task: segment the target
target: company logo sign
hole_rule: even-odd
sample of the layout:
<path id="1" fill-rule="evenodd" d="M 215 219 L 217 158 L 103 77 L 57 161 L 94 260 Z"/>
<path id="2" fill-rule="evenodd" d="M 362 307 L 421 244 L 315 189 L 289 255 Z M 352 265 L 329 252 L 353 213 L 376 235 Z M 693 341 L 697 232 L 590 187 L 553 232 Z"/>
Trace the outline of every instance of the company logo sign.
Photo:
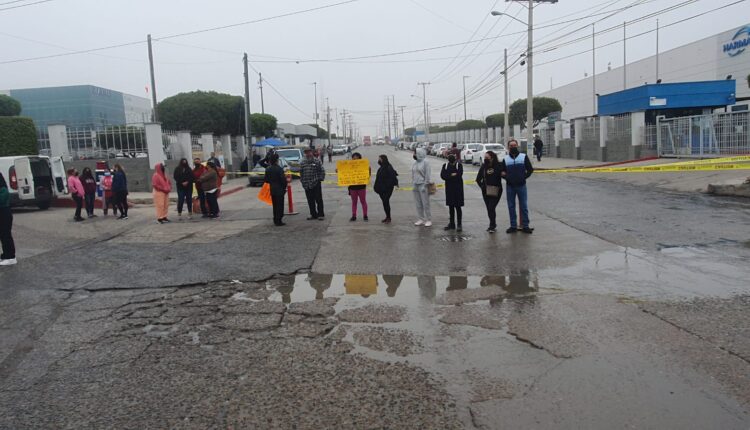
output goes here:
<path id="1" fill-rule="evenodd" d="M 734 57 L 739 55 L 743 53 L 750 44 L 750 26 L 746 26 L 739 29 L 731 41 L 723 45 L 723 52 L 727 53 L 730 57 Z"/>

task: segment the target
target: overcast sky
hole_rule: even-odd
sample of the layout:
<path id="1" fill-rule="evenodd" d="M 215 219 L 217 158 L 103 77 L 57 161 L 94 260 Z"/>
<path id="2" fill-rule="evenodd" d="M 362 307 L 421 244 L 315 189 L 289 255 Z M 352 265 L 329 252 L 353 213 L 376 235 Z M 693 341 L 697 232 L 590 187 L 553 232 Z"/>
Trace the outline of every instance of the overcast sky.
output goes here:
<path id="1" fill-rule="evenodd" d="M 472 94 L 468 106 L 469 117 L 480 118 L 503 110 L 503 92 L 498 79 L 503 48 L 508 48 L 511 64 L 526 47 L 525 25 L 506 17 L 490 17 L 493 8 L 527 21 L 527 11 L 521 4 L 499 0 L 359 0 L 327 8 L 228 28 L 160 40 L 154 43 L 158 99 L 184 91 L 211 90 L 239 95 L 243 94 L 242 51 L 250 54 L 251 64 L 271 84 L 264 87 L 265 112 L 274 114 L 280 122 L 309 123 L 313 121 L 314 93 L 312 82 L 317 82 L 321 121 L 326 120 L 322 108 L 326 97 L 340 115 L 343 108 L 352 111 L 364 134 L 376 134 L 383 118 L 386 95 L 395 95 L 397 105 L 406 105 L 407 127 L 419 119 L 422 111 L 421 89 L 416 82 L 432 82 L 426 89 L 433 123 L 463 116 L 462 77 L 467 74 L 467 91 Z M 126 0 L 0 0 L 0 89 L 91 84 L 146 97 L 149 81 L 146 34 L 159 38 L 282 15 L 337 3 L 344 0 Z M 658 16 L 663 27 L 659 42 L 663 51 L 749 23 L 748 1 L 672 26 L 667 25 L 737 0 L 561 0 L 556 4 L 541 4 L 534 9 L 535 43 L 539 50 L 590 35 L 592 21 L 600 31 L 620 24 L 619 29 L 597 36 L 598 47 L 622 38 L 621 24 L 672 6 L 684 5 Z M 572 55 L 592 48 L 590 37 L 535 56 L 537 63 L 563 59 L 535 67 L 535 89 L 537 93 L 583 78 L 591 69 L 591 53 Z M 628 41 L 627 51 L 630 62 L 655 53 L 655 32 Z M 597 49 L 597 71 L 622 65 L 622 43 Z M 510 71 L 510 100 L 526 97 L 526 69 L 517 64 Z M 140 41 L 134 45 L 82 54 L 8 63 L 13 61 Z M 627 26 L 630 35 L 655 28 L 657 16 Z M 345 59 L 459 44 L 449 47 L 405 54 L 341 61 L 304 61 Z M 258 76 L 252 72 L 251 111 L 260 111 L 260 96 L 257 86 Z M 482 38 L 494 38 L 480 43 L 461 43 Z"/>

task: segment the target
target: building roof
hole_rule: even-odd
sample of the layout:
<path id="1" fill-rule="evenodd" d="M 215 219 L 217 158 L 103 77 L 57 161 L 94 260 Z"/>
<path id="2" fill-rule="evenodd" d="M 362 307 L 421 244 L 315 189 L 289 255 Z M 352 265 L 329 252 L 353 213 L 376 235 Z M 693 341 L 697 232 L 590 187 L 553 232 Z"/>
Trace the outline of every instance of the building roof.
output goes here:
<path id="1" fill-rule="evenodd" d="M 651 84 L 633 88 L 605 95 L 598 96 L 598 115 L 614 115 L 640 111 L 674 109 L 695 108 L 713 108 L 736 104 L 736 80 L 716 80 L 708 81 Z"/>

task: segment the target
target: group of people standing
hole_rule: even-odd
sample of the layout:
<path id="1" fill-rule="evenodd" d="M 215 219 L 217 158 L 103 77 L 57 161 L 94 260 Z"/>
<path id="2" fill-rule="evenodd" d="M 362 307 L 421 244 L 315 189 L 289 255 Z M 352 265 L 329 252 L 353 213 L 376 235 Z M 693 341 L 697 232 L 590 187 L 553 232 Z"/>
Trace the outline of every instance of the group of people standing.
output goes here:
<path id="1" fill-rule="evenodd" d="M 119 219 L 128 219 L 128 198 L 127 177 L 124 170 L 120 164 L 115 164 L 112 172 L 106 171 L 98 184 L 90 168 L 84 168 L 81 174 L 76 168 L 67 169 L 67 179 L 68 189 L 75 204 L 74 221 L 78 222 L 86 220 L 82 216 L 82 211 L 84 204 L 88 218 L 93 218 L 98 216 L 93 212 L 97 193 L 100 189 L 103 199 L 102 204 L 104 215 L 108 215 L 108 210 L 111 205 L 115 216 L 120 213 Z"/>
<path id="2" fill-rule="evenodd" d="M 505 233 L 523 232 L 530 234 L 534 231 L 530 226 L 527 201 L 526 180 L 534 171 L 528 156 L 520 152 L 517 140 L 512 140 L 508 144 L 509 152 L 501 161 L 495 152 L 487 151 L 475 180 L 481 190 L 489 221 L 488 232 L 493 233 L 497 231 L 496 209 L 503 195 L 503 179 L 506 184 L 510 226 Z M 445 184 L 446 205 L 449 209 L 449 223 L 443 230 L 462 231 L 464 196 L 463 166 L 456 151 L 448 151 L 448 162 L 442 166 L 440 176 Z M 432 227 L 430 197 L 436 190 L 431 173 L 431 168 L 424 149 L 418 148 L 413 156 L 414 162 L 411 169 L 414 198 L 417 216 L 414 226 Z M 321 183 L 325 180 L 325 169 L 312 150 L 306 150 L 304 159 L 300 164 L 300 181 L 305 192 L 310 212 L 309 220 L 321 220 L 325 217 Z M 395 188 L 399 186 L 398 174 L 385 154 L 378 157 L 379 167 L 375 177 L 374 190 L 381 199 L 385 213 L 384 223 L 391 223 L 391 209 L 390 200 Z M 278 166 L 278 154 L 271 154 L 265 176 L 265 182 L 270 184 L 274 213 L 274 223 L 278 226 L 283 225 L 284 197 L 288 182 L 282 168 Z M 362 208 L 363 221 L 368 221 L 367 184 L 348 186 L 352 204 L 351 222 L 357 220 L 358 206 Z M 516 199 L 520 205 L 520 228 L 516 213 Z M 356 152 L 352 154 L 352 160 L 361 159 L 361 154 Z"/>

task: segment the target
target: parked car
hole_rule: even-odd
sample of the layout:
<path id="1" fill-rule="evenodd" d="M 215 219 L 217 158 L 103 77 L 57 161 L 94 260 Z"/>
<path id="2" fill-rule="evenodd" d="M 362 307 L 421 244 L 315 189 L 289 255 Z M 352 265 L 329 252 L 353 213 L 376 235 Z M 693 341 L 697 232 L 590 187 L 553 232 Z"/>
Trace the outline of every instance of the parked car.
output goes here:
<path id="1" fill-rule="evenodd" d="M 433 155 L 440 157 L 444 157 L 444 151 L 449 148 L 451 147 L 451 143 L 442 143 L 438 145 L 436 145 L 433 149 Z"/>
<path id="2" fill-rule="evenodd" d="M 250 171 L 253 173 L 248 176 L 248 186 L 262 186 L 264 182 L 265 168 L 258 164 Z M 291 171 L 288 162 L 283 158 L 279 158 L 279 166 L 284 170 L 285 174 Z"/>
<path id="3" fill-rule="evenodd" d="M 8 183 L 11 202 L 11 206 L 35 206 L 43 210 L 48 209 L 55 197 L 67 194 L 67 182 L 64 165 L 61 157 L 31 156 L 10 156 L 8 157 L 0 157 L 0 170 Z"/>
<path id="4" fill-rule="evenodd" d="M 466 143 L 461 150 L 461 160 L 464 162 L 472 162 L 473 153 L 481 147 L 482 143 Z"/>
<path id="5" fill-rule="evenodd" d="M 503 144 L 492 143 L 494 144 L 479 144 L 480 148 L 474 151 L 472 155 L 472 164 L 476 165 L 480 165 L 487 151 L 491 151 L 495 152 L 500 160 L 507 155 L 506 149 Z"/>
<path id="6" fill-rule="evenodd" d="M 295 173 L 300 173 L 300 163 L 303 157 L 303 150 L 299 147 L 279 147 L 276 151 L 280 158 L 285 159 L 288 164 L 291 171 Z"/>
<path id="7" fill-rule="evenodd" d="M 346 153 L 347 149 L 348 148 L 344 145 L 334 145 L 333 148 L 333 152 L 332 150 L 333 155 L 342 155 Z"/>

